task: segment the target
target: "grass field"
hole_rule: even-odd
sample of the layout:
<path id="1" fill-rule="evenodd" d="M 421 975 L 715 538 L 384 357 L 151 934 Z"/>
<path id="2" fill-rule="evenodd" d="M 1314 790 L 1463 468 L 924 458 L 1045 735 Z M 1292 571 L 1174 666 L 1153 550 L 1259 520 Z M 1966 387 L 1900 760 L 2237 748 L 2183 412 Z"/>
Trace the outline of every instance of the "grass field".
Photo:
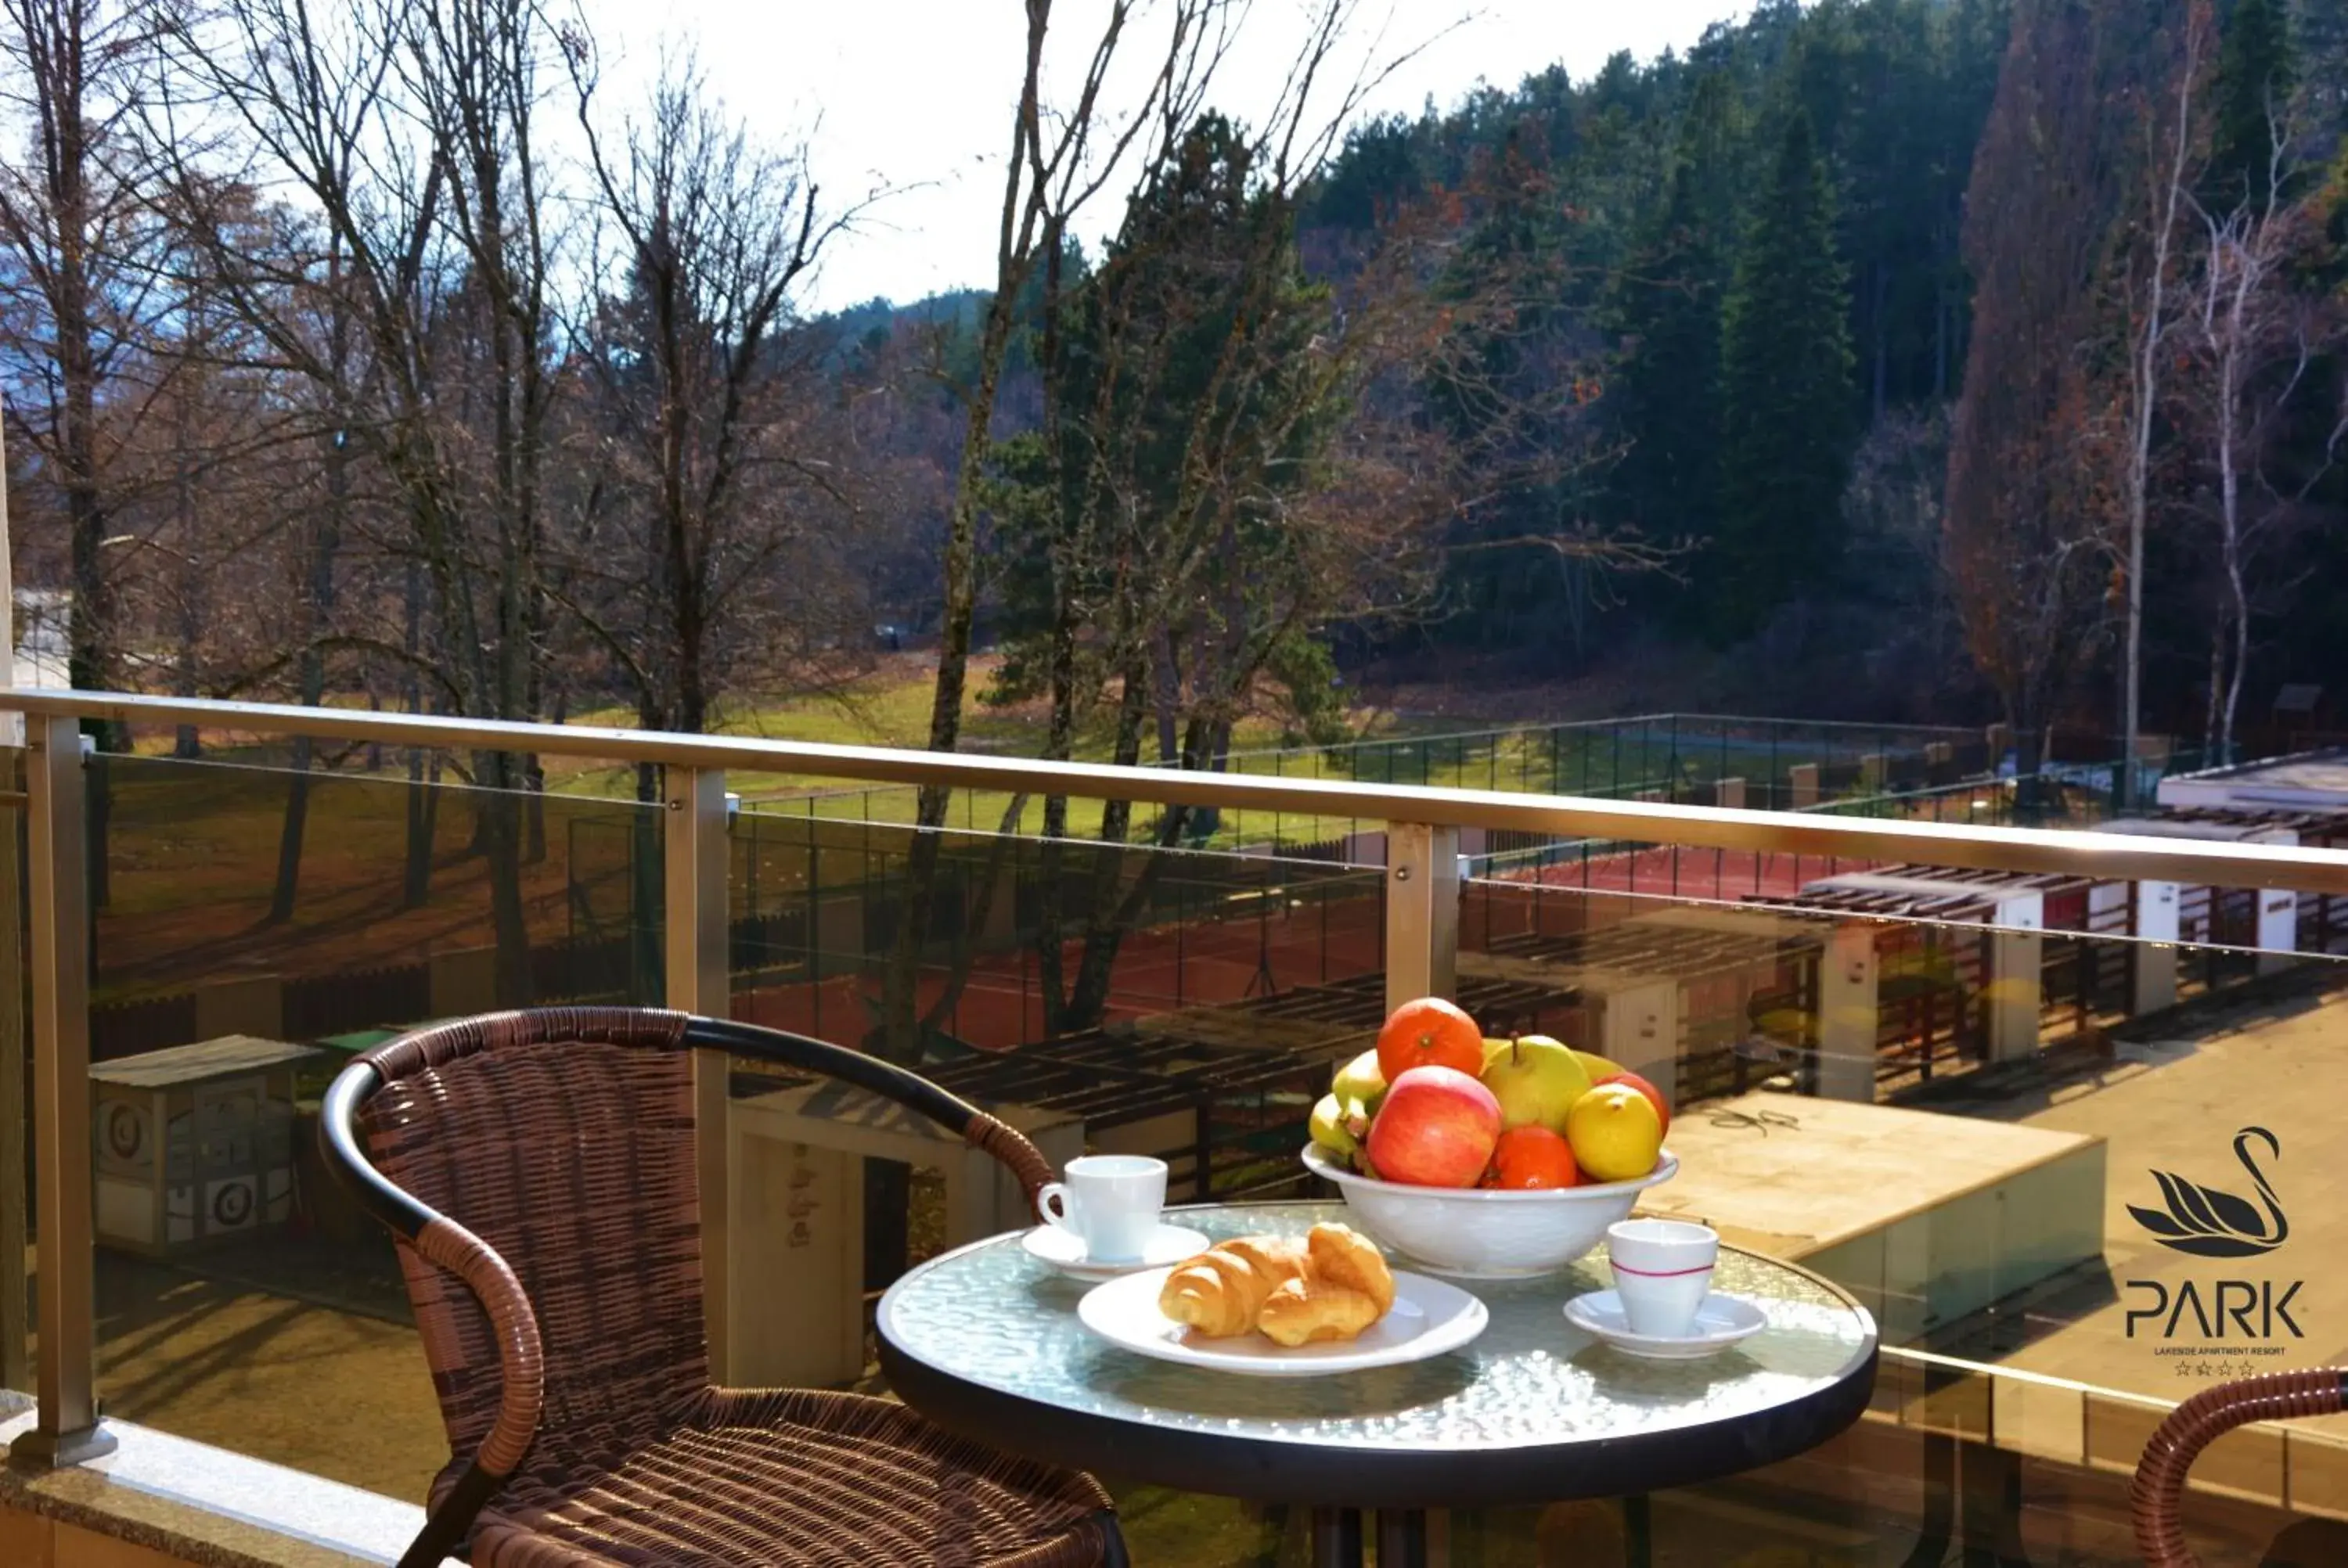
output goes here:
<path id="1" fill-rule="evenodd" d="M 1779 753 L 1776 743 L 1654 725 L 1603 724 L 1556 733 L 1545 720 L 1467 731 L 1457 714 L 1412 714 L 1367 702 L 1348 713 L 1349 742 L 1315 750 L 1267 713 L 1238 725 L 1227 769 L 1234 773 L 1456 788 L 1552 792 L 1621 798 L 1648 789 L 1703 790 L 1716 777 L 1748 774 L 1762 783 L 1799 761 L 1850 760 L 1865 751 L 1900 747 L 1900 731 L 1820 733 Z M 896 655 L 838 691 L 725 714 L 718 727 L 724 733 L 820 743 L 912 747 L 926 744 L 931 702 L 931 667 L 925 655 Z M 779 773 L 738 774 L 728 780 L 750 809 L 778 815 L 902 824 L 912 822 L 917 800 L 910 788 L 853 786 L 819 776 Z M 1230 812 L 1201 842 L 1218 848 L 1264 843 L 1306 844 L 1334 839 L 1366 826 L 1349 818 Z M 1041 750 L 1043 715 L 1038 706 L 994 707 L 973 699 L 965 712 L 962 748 L 973 753 L 1031 756 Z M 963 791 L 949 805 L 948 825 L 978 831 L 1039 829 L 1043 804 L 1030 799 L 1018 819 L 1009 816 L 1013 798 L 998 792 Z M 633 792 L 633 774 L 625 768 L 549 764 L 554 787 L 574 794 L 623 795 Z M 1113 739 L 1105 723 L 1078 735 L 1079 759 L 1107 761 Z M 1071 831 L 1088 837 L 1099 831 L 1099 803 L 1075 800 L 1070 805 Z M 610 710 L 576 715 L 581 722 L 627 726 L 628 714 Z M 973 690 L 983 690 L 992 661 L 975 661 Z"/>

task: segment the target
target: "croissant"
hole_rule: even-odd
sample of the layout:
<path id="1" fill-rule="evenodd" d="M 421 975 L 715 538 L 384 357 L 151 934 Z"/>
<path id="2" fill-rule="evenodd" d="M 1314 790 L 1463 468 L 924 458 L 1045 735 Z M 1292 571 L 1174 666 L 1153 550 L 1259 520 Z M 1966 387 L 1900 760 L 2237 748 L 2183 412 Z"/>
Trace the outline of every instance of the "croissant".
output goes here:
<path id="1" fill-rule="evenodd" d="M 1267 1297 L 1259 1315 L 1257 1327 L 1275 1342 L 1291 1348 L 1319 1340 L 1352 1340 L 1384 1315 L 1372 1297 L 1359 1290 L 1322 1281 L 1299 1279 L 1285 1283 Z"/>
<path id="2" fill-rule="evenodd" d="M 1344 1225 L 1323 1224 L 1303 1239 L 1250 1237 L 1223 1242 L 1173 1270 L 1160 1292 L 1160 1311 L 1207 1337 L 1231 1337 L 1259 1329 L 1280 1344 L 1292 1347 L 1317 1340 L 1351 1340 L 1381 1317 L 1393 1305 L 1395 1289 L 1392 1275 L 1375 1245 Z"/>
<path id="3" fill-rule="evenodd" d="M 1282 1284 L 1303 1277 L 1310 1258 L 1305 1244 L 1292 1238 L 1244 1237 L 1222 1242 L 1174 1269 L 1160 1290 L 1159 1310 L 1169 1318 L 1187 1325 L 1207 1337 L 1233 1337 L 1254 1330 L 1263 1302 Z"/>
<path id="4" fill-rule="evenodd" d="M 1380 1317 L 1393 1307 L 1395 1295 L 1395 1280 L 1384 1256 L 1375 1244 L 1342 1224 L 1316 1224 L 1307 1236 L 1310 1272 L 1320 1280 L 1363 1293 L 1371 1299 Z"/>

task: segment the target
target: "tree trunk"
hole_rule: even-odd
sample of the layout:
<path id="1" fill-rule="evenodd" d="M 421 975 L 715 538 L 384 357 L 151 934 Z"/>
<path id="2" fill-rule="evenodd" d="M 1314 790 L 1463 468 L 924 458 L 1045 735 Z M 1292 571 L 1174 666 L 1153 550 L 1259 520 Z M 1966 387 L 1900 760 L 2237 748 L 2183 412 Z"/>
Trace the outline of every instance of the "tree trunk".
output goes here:
<path id="1" fill-rule="evenodd" d="M 1065 842 L 1067 837 L 1067 796 L 1055 794 L 1045 799 L 1039 859 L 1039 917 L 1035 945 L 1045 1040 L 1058 1039 L 1066 1025 L 1065 953 Z M 1073 604 L 1063 585 L 1056 583 L 1056 609 L 1050 645 L 1049 713 L 1044 754 L 1048 759 L 1065 761 L 1072 755 L 1076 701 L 1076 631 Z"/>
<path id="2" fill-rule="evenodd" d="M 979 585 L 976 549 L 982 489 L 992 434 L 992 413 L 1016 301 L 999 289 L 990 306 L 979 358 L 979 375 L 967 420 L 943 560 L 940 649 L 927 744 L 934 752 L 957 750 Z M 886 1059 L 908 1064 L 919 1057 L 918 986 L 922 950 L 928 932 L 941 844 L 937 830 L 945 821 L 952 791 L 940 786 L 923 786 L 918 794 L 916 826 L 910 838 L 897 927 L 883 977 L 882 1020 L 877 1044 Z"/>
<path id="3" fill-rule="evenodd" d="M 1156 633 L 1152 669 L 1159 761 L 1164 765 L 1172 765 L 1179 758 L 1179 718 L 1180 686 L 1180 672 L 1169 627 L 1161 625 Z"/>
<path id="4" fill-rule="evenodd" d="M 2203 746 L 2205 766 L 2221 764 L 2223 760 L 2219 749 L 2219 712 L 2222 691 L 2225 685 L 2224 664 L 2226 610 L 2221 605 L 2212 628 Z"/>
<path id="5" fill-rule="evenodd" d="M 335 572 L 349 487 L 347 455 L 339 432 L 328 441 L 323 456 L 328 497 L 312 537 L 304 602 L 298 620 L 303 644 L 298 661 L 299 700 L 304 707 L 319 707 L 324 694 L 325 667 L 318 640 L 331 620 L 335 594 Z M 314 749 L 311 736 L 297 736 L 294 744 L 286 808 L 281 833 L 277 869 L 267 924 L 281 924 L 292 918 L 298 893 L 299 871 L 304 838 Z"/>
<path id="6" fill-rule="evenodd" d="M 542 865 L 547 858 L 546 780 L 541 758 L 534 753 L 523 757 L 522 776 L 527 794 L 526 840 L 523 853 L 526 864 Z"/>
<path id="7" fill-rule="evenodd" d="M 293 744 L 286 804 L 282 824 L 277 866 L 271 904 L 263 923 L 275 926 L 290 920 L 295 906 L 309 797 L 313 743 L 311 736 L 296 736 Z"/>

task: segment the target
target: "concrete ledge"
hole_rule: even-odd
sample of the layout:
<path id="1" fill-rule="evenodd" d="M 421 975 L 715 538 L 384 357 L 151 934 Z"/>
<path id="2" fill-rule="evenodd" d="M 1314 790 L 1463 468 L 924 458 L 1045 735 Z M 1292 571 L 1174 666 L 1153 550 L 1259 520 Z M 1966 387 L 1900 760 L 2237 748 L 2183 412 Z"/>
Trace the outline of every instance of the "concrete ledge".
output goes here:
<path id="1" fill-rule="evenodd" d="M 421 1507 L 126 1422 L 109 1419 L 105 1428 L 119 1443 L 116 1452 L 89 1464 L 48 1471 L 21 1471 L 0 1467 L 0 1545 L 10 1548 L 8 1562 L 46 1568 L 178 1563 L 202 1568 L 379 1568 L 396 1562 L 424 1522 Z M 0 1392 L 0 1443 L 31 1427 L 34 1416 L 22 1396 Z M 90 1536 L 139 1550 L 125 1552 L 94 1549 Z M 46 1545 L 49 1557 L 17 1555 Z M 46 1522 L 47 1530 L 25 1524 L 27 1518 Z"/>

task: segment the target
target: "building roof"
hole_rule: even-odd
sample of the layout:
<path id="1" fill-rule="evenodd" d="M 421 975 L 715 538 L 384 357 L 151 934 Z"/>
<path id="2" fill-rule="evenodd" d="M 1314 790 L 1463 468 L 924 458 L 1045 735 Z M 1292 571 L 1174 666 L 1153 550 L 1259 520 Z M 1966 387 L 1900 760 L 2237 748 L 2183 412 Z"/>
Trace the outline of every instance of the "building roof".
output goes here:
<path id="1" fill-rule="evenodd" d="M 94 1064 L 90 1075 L 93 1081 L 121 1087 L 149 1090 L 251 1074 L 301 1063 L 326 1054 L 314 1047 L 242 1035 L 232 1035 L 195 1043 L 160 1050 Z"/>
<path id="2" fill-rule="evenodd" d="M 2303 810 L 2348 809 L 2348 749 L 2335 748 L 2179 775 L 2160 781 L 2157 798 L 2161 807 L 2242 809 L 2274 808 Z"/>

